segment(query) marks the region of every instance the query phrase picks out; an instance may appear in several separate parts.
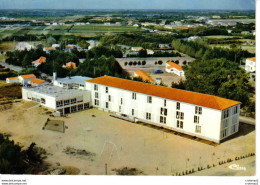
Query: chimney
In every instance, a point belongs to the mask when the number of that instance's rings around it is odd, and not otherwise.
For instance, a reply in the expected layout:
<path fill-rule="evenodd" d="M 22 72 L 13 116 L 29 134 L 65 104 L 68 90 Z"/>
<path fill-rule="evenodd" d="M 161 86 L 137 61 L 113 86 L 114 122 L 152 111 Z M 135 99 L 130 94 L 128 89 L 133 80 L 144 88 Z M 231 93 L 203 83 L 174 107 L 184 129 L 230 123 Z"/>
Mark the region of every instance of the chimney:
<path fill-rule="evenodd" d="M 53 72 L 53 81 L 56 81 L 57 79 L 57 72 Z"/>

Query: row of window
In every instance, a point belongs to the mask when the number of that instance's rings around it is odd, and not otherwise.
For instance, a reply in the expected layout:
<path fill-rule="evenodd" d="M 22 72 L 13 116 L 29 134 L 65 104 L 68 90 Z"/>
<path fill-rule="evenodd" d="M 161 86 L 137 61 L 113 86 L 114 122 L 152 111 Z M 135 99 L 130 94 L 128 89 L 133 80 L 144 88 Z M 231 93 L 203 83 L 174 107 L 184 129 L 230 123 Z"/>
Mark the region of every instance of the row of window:
<path fill-rule="evenodd" d="M 29 100 L 30 98 L 30 100 L 44 104 L 46 104 L 46 102 L 45 98 L 40 98 L 42 99 L 32 97 L 28 97 Z"/>
<path fill-rule="evenodd" d="M 80 97 L 76 98 L 65 100 L 56 101 L 56 107 L 60 107 L 69 105 L 78 103 L 83 102 L 83 97 Z"/>

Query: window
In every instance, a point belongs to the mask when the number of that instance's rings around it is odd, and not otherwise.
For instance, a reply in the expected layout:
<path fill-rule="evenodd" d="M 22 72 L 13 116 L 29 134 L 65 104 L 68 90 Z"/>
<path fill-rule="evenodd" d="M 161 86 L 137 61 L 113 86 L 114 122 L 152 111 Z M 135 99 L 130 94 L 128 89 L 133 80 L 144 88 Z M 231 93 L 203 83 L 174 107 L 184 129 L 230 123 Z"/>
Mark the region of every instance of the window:
<path fill-rule="evenodd" d="M 228 126 L 228 119 L 227 119 L 223 121 L 223 128 L 229 127 Z"/>
<path fill-rule="evenodd" d="M 41 103 L 45 104 L 45 99 L 43 98 L 41 98 Z"/>
<path fill-rule="evenodd" d="M 227 129 L 224 129 L 221 134 L 222 138 L 223 138 L 227 136 Z"/>
<path fill-rule="evenodd" d="M 136 93 L 132 93 L 132 99 L 135 100 L 136 100 Z"/>
<path fill-rule="evenodd" d="M 197 133 L 201 133 L 201 126 L 200 125 L 196 125 L 195 133 L 196 132 Z"/>
<path fill-rule="evenodd" d="M 98 91 L 98 85 L 95 84 L 94 86 L 94 90 L 97 91 Z"/>
<path fill-rule="evenodd" d="M 234 109 L 234 114 L 237 114 L 238 112 L 238 106 L 235 106 Z"/>
<path fill-rule="evenodd" d="M 132 109 L 132 116 L 134 116 L 134 109 Z"/>
<path fill-rule="evenodd" d="M 120 103 L 121 101 L 121 106 L 123 103 L 123 98 L 121 98 Z"/>
<path fill-rule="evenodd" d="M 146 118 L 147 120 L 151 120 L 151 113 L 146 113 Z"/>
<path fill-rule="evenodd" d="M 98 92 L 95 92 L 95 98 L 99 99 L 97 98 L 99 97 L 98 94 L 99 96 Z"/>
<path fill-rule="evenodd" d="M 194 116 L 194 123 L 199 123 L 199 116 Z"/>
<path fill-rule="evenodd" d="M 160 116 L 160 123 L 166 124 L 166 117 L 162 116 Z"/>
<path fill-rule="evenodd" d="M 95 99 L 94 101 L 94 105 L 99 106 L 99 100 Z"/>
<path fill-rule="evenodd" d="M 78 107 L 78 111 L 83 110 L 83 104 L 79 104 Z"/>
<path fill-rule="evenodd" d="M 167 109 L 165 108 L 161 108 L 161 115 L 163 115 L 167 116 Z"/>
<path fill-rule="evenodd" d="M 183 121 L 181 121 L 177 120 L 177 128 L 179 128 L 183 129 Z"/>
<path fill-rule="evenodd" d="M 78 85 L 81 87 L 84 87 L 84 85 L 82 84 Z"/>
<path fill-rule="evenodd" d="M 71 104 L 75 104 L 76 102 L 76 98 L 72 99 L 71 100 Z"/>
<path fill-rule="evenodd" d="M 84 103 L 84 109 L 90 108 L 89 107 L 89 103 Z"/>
<path fill-rule="evenodd" d="M 147 103 L 152 103 L 152 96 L 148 96 L 147 99 Z"/>
<path fill-rule="evenodd" d="M 238 125 L 233 125 L 231 129 L 232 134 L 233 133 L 238 131 Z"/>
<path fill-rule="evenodd" d="M 176 118 L 179 119 L 180 117 L 180 112 L 178 111 L 176 111 Z"/>
<path fill-rule="evenodd" d="M 109 108 L 109 104 L 110 103 L 106 102 L 106 108 Z"/>
<path fill-rule="evenodd" d="M 224 118 L 230 117 L 229 116 L 229 110 L 230 109 L 224 111 Z"/>
<path fill-rule="evenodd" d="M 184 114 L 185 113 L 181 112 L 180 119 L 184 119 Z"/>
<path fill-rule="evenodd" d="M 164 100 L 164 106 L 165 108 L 167 104 L 167 100 Z"/>
<path fill-rule="evenodd" d="M 121 112 L 121 106 L 119 106 L 119 112 Z"/>
<path fill-rule="evenodd" d="M 195 109 L 195 114 L 202 114 L 202 107 L 196 106 Z"/>
<path fill-rule="evenodd" d="M 108 87 L 106 87 L 106 93 L 108 93 Z"/>
<path fill-rule="evenodd" d="M 64 106 L 69 105 L 70 104 L 70 100 L 64 100 Z"/>
<path fill-rule="evenodd" d="M 77 111 L 77 107 L 76 106 L 72 106 L 71 108 L 71 112 L 76 112 Z"/>
<path fill-rule="evenodd" d="M 108 95 L 108 101 L 111 102 L 111 95 Z"/>
<path fill-rule="evenodd" d="M 63 106 L 63 101 L 56 101 L 56 107 L 59 107 Z"/>
<path fill-rule="evenodd" d="M 176 109 L 179 110 L 180 110 L 180 103 L 178 101 L 176 104 Z"/>

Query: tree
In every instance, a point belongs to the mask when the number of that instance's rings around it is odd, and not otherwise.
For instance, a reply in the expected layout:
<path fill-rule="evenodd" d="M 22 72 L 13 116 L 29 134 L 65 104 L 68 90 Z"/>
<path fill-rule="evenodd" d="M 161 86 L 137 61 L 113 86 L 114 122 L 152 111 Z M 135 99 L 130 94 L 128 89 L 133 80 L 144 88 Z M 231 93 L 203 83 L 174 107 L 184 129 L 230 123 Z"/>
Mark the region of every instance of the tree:
<path fill-rule="evenodd" d="M 179 60 L 177 60 L 173 63 L 179 64 Z"/>
<path fill-rule="evenodd" d="M 81 40 L 78 44 L 81 48 L 86 49 L 88 48 L 90 44 L 84 40 Z"/>
<path fill-rule="evenodd" d="M 141 65 L 141 61 L 138 61 L 138 65 L 140 66 Z"/>
<path fill-rule="evenodd" d="M 142 64 L 143 66 L 146 65 L 146 61 L 142 61 Z"/>
<path fill-rule="evenodd" d="M 159 62 L 155 61 L 155 65 L 159 64 L 157 63 Z"/>
<path fill-rule="evenodd" d="M 158 62 L 159 65 L 162 65 L 163 63 L 160 59 Z"/>
<path fill-rule="evenodd" d="M 187 63 L 186 59 L 185 62 L 184 60 L 182 64 L 184 65 L 188 64 Z"/>
<path fill-rule="evenodd" d="M 127 66 L 128 62 L 125 62 L 124 65 Z"/>
<path fill-rule="evenodd" d="M 147 57 L 147 51 L 144 49 L 140 50 L 138 53 L 138 57 Z"/>
<path fill-rule="evenodd" d="M 134 60 L 133 65 L 136 66 L 137 64 L 136 60 L 135 62 Z"/>
<path fill-rule="evenodd" d="M 252 89 L 248 82 L 248 74 L 246 74 L 244 69 L 241 69 L 237 63 L 222 58 L 222 59 L 201 60 L 201 61 L 198 60 L 189 64 L 189 66 L 184 66 L 183 68 L 185 72 L 186 80 L 185 85 L 185 89 L 197 92 L 214 95 L 242 102 L 243 106 L 249 104 L 249 97 Z"/>

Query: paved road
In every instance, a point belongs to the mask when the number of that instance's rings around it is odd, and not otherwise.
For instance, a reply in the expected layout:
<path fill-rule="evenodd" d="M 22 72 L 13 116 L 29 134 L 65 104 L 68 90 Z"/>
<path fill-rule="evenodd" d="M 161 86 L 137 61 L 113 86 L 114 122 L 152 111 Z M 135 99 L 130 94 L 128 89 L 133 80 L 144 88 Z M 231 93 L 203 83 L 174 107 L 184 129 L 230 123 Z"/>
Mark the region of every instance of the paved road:
<path fill-rule="evenodd" d="M 4 62 L 0 62 L 0 64 L 6 67 L 6 68 L 10 68 L 12 70 L 17 71 L 21 71 L 22 69 L 22 67 L 10 65 Z"/>
<path fill-rule="evenodd" d="M 239 116 L 239 121 L 245 123 L 253 125 L 255 125 L 255 119 L 241 116 Z"/>

